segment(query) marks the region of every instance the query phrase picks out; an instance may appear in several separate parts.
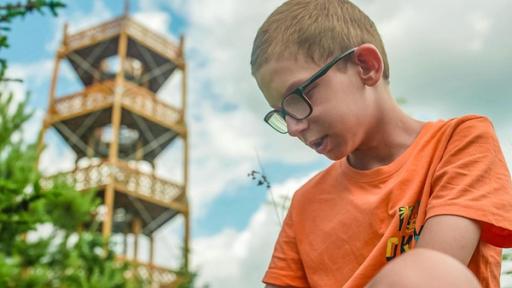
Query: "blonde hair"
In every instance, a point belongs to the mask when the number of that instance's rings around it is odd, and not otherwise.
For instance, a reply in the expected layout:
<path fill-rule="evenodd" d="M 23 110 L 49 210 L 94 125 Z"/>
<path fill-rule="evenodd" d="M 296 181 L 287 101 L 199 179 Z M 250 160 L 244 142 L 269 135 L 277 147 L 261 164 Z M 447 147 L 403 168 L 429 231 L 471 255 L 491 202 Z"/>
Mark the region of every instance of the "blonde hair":
<path fill-rule="evenodd" d="M 389 65 L 382 40 L 373 21 L 355 5 L 347 0 L 289 0 L 277 8 L 265 21 L 259 29 L 254 40 L 251 56 L 251 68 L 253 76 L 265 64 L 275 59 L 283 57 L 296 57 L 301 56 L 319 65 L 323 65 L 327 61 L 338 54 L 365 43 L 373 44 L 379 51 L 384 62 L 383 77 L 386 81 L 389 80 Z"/>

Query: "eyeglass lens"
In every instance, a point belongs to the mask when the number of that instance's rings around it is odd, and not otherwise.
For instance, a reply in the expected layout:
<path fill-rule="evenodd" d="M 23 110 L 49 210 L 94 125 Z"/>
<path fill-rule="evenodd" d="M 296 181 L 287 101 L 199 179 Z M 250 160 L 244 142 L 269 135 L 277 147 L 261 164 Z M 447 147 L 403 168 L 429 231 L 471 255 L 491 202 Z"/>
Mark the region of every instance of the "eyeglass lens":
<path fill-rule="evenodd" d="M 284 99 L 283 103 L 283 107 L 288 114 L 297 119 L 303 119 L 309 115 L 310 111 L 310 107 L 304 98 L 297 94 L 290 94 Z"/>
<path fill-rule="evenodd" d="M 269 125 L 271 126 L 276 130 L 281 133 L 287 133 L 287 126 L 286 122 L 280 114 L 276 111 L 274 113 L 270 114 L 270 117 L 266 120 Z"/>

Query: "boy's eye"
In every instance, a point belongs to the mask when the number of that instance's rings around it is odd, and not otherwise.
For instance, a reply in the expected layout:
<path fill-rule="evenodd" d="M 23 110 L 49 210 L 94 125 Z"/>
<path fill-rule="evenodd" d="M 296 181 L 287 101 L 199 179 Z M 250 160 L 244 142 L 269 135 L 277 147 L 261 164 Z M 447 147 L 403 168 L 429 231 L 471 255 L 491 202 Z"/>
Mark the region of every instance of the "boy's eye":
<path fill-rule="evenodd" d="M 306 97 L 308 97 L 309 100 L 311 100 L 311 97 L 315 94 L 313 93 L 315 89 L 317 86 L 318 85 L 313 85 L 315 86 L 309 87 L 308 88 L 304 93 Z"/>

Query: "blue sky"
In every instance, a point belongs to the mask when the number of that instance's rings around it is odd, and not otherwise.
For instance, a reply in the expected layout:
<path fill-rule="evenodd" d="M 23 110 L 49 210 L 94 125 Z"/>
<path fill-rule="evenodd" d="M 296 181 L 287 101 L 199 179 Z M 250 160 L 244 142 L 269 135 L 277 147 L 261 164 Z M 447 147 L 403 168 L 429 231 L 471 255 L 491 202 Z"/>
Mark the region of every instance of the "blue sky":
<path fill-rule="evenodd" d="M 190 195 L 193 217 L 192 263 L 200 272 L 200 281 L 210 283 L 212 287 L 260 287 L 259 282 L 268 262 L 279 229 L 273 208 L 269 205 L 270 195 L 246 176 L 249 171 L 259 169 L 256 153 L 260 156 L 262 164 L 273 185 L 272 191 L 276 197 L 289 196 L 314 173 L 330 163 L 292 139 L 273 132 L 261 119 L 268 108 L 250 75 L 249 60 L 251 44 L 259 24 L 283 1 L 213 0 L 131 0 L 131 14 L 140 22 L 173 40 L 183 33 L 186 38 L 186 53 L 189 66 L 189 108 L 188 119 L 191 141 Z M 472 113 L 488 115 L 493 122 L 509 164 L 512 159 L 512 112 L 512 89 L 508 80 L 512 71 L 512 38 L 506 36 L 512 24 L 508 11 L 512 11 L 512 2 L 505 0 L 480 1 L 476 0 L 432 1 L 418 1 L 393 0 L 387 1 L 359 0 L 354 2 L 373 18 L 383 37 L 389 57 L 391 70 L 391 89 L 394 96 L 407 99 L 402 109 L 423 121 Z M 25 85 L 11 84 L 10 88 L 20 97 L 27 89 L 32 92 L 31 105 L 37 112 L 24 133 L 29 137 L 35 137 L 46 109 L 53 58 L 62 34 L 62 24 L 67 21 L 72 32 L 103 22 L 121 14 L 123 10 L 123 1 L 70 1 L 58 18 L 35 15 L 14 22 L 10 36 L 11 48 L 2 52 L 2 56 L 10 60 L 10 74 L 25 79 Z M 74 157 L 55 133 L 50 132 L 46 139 L 48 145 L 41 167 L 48 173 L 71 169 Z M 159 234 L 157 262 L 165 266 L 176 252 L 170 246 L 179 247 L 179 224 L 165 226 Z M 156 162 L 158 174 L 167 178 L 179 177 L 179 167 L 175 155 L 181 149 L 178 142 Z M 59 95 L 75 92 L 80 88 L 71 69 L 63 67 L 59 84 Z M 158 96 L 172 103 L 178 77 L 172 79 L 160 92 Z"/>

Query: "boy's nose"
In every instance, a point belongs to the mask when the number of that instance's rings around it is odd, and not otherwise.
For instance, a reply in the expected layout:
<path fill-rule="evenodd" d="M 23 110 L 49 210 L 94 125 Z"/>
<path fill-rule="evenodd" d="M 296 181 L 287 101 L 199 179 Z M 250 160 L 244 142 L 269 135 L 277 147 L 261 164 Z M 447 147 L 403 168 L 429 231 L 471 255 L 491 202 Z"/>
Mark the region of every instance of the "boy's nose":
<path fill-rule="evenodd" d="M 287 116 L 286 115 L 285 120 L 287 125 L 288 133 L 291 136 L 296 137 L 300 137 L 301 133 L 306 130 L 308 126 L 307 119 L 299 120 L 297 120 L 291 117 Z"/>

